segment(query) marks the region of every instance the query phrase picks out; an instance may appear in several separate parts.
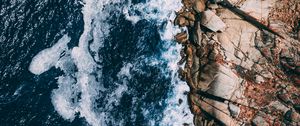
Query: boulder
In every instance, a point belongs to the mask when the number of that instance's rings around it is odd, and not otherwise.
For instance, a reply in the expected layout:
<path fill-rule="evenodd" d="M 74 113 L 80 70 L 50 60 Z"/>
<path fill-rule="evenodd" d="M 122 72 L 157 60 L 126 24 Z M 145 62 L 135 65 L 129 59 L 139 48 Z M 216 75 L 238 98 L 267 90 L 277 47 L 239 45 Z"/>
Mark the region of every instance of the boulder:
<path fill-rule="evenodd" d="M 181 14 L 183 15 L 183 16 L 190 21 L 195 21 L 195 15 L 191 12 L 185 12 Z"/>
<path fill-rule="evenodd" d="M 248 22 L 243 20 L 234 13 L 227 9 L 220 8 L 216 5 L 208 5 L 210 10 L 206 10 L 205 1 L 199 0 L 185 0 L 185 6 L 181 12 L 177 14 L 177 21 L 180 26 L 188 26 L 188 32 L 177 34 L 174 38 L 185 47 L 181 55 L 182 59 L 180 63 L 185 62 L 185 68 L 180 70 L 180 74 L 185 80 L 191 88 L 191 93 L 196 92 L 200 90 L 210 94 L 200 94 L 204 96 L 195 95 L 190 102 L 191 108 L 195 115 L 194 122 L 196 126 L 205 124 L 210 120 L 215 120 L 215 125 L 240 125 L 244 124 L 265 125 L 298 125 L 300 118 L 299 114 L 300 110 L 300 88 L 294 85 L 300 85 L 300 64 L 299 41 L 286 30 L 286 26 L 284 22 L 278 23 L 275 16 L 269 23 L 274 29 L 280 29 L 285 39 L 278 38 L 272 34 L 262 31 Z M 282 3 L 284 1 L 264 0 L 266 1 L 254 0 L 229 0 L 232 4 L 240 6 L 249 14 L 263 21 L 268 18 L 274 8 L 274 4 Z M 200 22 L 195 16 L 195 12 L 202 15 Z M 203 30 L 202 25 L 212 31 Z M 289 122 L 283 121 L 285 117 Z M 191 7 L 191 2 L 193 9 L 185 7 Z M 290 0 L 295 2 L 296 0 Z"/>
<path fill-rule="evenodd" d="M 177 25 L 181 27 L 188 26 L 189 25 L 189 21 L 184 17 L 180 15 L 178 17 L 177 15 L 177 19 L 176 17 L 174 24 L 175 22 L 175 25 Z"/>
<path fill-rule="evenodd" d="M 210 10 L 206 10 L 208 11 L 205 11 L 204 10 L 203 15 L 201 19 L 201 24 L 214 32 L 220 31 L 224 31 L 226 27 L 226 25 L 215 13 Z"/>
<path fill-rule="evenodd" d="M 175 35 L 175 40 L 180 44 L 186 44 L 187 40 L 188 42 L 188 37 L 186 32 L 180 32 L 182 33 L 177 33 L 179 34 Z"/>
<path fill-rule="evenodd" d="M 206 7 L 205 2 L 205 0 L 196 0 L 194 5 L 193 8 L 197 13 L 200 13 L 204 11 Z"/>
<path fill-rule="evenodd" d="M 185 8 L 191 8 L 192 7 L 194 2 L 196 1 L 194 0 L 182 0 L 182 4 L 183 4 Z"/>

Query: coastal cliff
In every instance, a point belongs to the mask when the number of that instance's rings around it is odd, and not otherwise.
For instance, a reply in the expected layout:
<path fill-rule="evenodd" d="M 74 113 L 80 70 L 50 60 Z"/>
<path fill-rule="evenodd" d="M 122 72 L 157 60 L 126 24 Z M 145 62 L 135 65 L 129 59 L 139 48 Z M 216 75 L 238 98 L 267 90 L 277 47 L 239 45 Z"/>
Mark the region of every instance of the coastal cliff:
<path fill-rule="evenodd" d="M 242 10 L 248 16 L 253 17 L 262 24 L 256 24 L 238 15 L 234 10 L 223 5 L 219 1 L 193 0 L 182 0 L 183 5 L 181 10 L 176 12 L 177 16 L 173 23 L 185 30 L 174 37 L 177 42 L 183 46 L 181 53 L 182 60 L 177 63 L 183 67 L 178 71 L 182 80 L 186 81 L 191 90 L 188 96 L 191 111 L 194 115 L 194 123 L 196 126 L 209 125 L 272 125 L 300 125 L 300 34 L 299 30 L 300 26 L 300 1 L 296 0 L 229 0 L 233 7 Z M 264 25 L 269 29 L 263 29 Z"/>

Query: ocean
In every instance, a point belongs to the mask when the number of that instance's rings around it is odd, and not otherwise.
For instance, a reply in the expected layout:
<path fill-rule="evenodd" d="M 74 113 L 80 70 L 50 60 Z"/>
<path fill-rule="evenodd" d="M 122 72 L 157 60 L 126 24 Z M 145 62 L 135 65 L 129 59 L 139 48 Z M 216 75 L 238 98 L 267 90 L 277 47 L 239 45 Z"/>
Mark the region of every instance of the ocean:
<path fill-rule="evenodd" d="M 175 17 L 175 11 L 179 10 L 182 5 L 180 0 L 85 0 L 81 1 L 75 0 L 1 0 L 0 5 L 0 81 L 0 125 L 6 126 L 23 125 L 43 125 L 47 126 L 54 125 L 72 126 L 76 125 L 105 126 L 175 126 L 193 123 L 193 116 L 190 111 L 187 101 L 187 93 L 189 89 L 186 83 L 180 80 L 177 73 L 178 67 L 177 63 L 180 59 L 179 53 L 182 47 L 174 42 L 173 36 L 184 29 L 173 26 L 172 21 Z"/>

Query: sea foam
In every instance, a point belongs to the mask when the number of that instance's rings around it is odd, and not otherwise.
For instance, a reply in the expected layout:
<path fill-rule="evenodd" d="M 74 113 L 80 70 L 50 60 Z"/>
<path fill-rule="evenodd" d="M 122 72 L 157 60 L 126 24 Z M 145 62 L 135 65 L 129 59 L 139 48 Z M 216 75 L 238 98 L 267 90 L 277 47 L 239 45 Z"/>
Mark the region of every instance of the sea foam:
<path fill-rule="evenodd" d="M 112 122 L 112 124 L 121 125 L 124 120 L 114 121 L 107 112 L 112 111 L 112 105 L 118 105 L 123 94 L 129 91 L 127 84 L 131 84 L 126 80 L 131 78 L 131 70 L 137 69 L 142 72 L 136 63 L 124 63 L 123 67 L 117 75 L 118 79 L 123 81 L 117 82 L 114 91 L 104 88 L 102 80 L 102 66 L 96 62 L 101 62 L 102 58 L 99 54 L 99 48 L 103 47 L 104 38 L 108 35 L 111 26 L 107 23 L 106 19 L 110 16 L 104 6 L 110 6 L 117 3 L 121 3 L 122 7 L 113 6 L 111 9 L 115 9 L 121 11 L 125 16 L 127 20 L 132 21 L 133 24 L 141 20 L 146 20 L 153 21 L 161 28 L 159 32 L 161 39 L 164 43 L 162 48 L 167 51 L 162 52 L 161 60 L 149 58 L 150 62 L 146 61 L 151 65 L 156 65 L 162 62 L 167 62 L 168 68 L 160 68 L 165 72 L 167 77 L 171 78 L 172 90 L 168 94 L 169 98 L 159 103 L 165 102 L 167 104 L 162 121 L 159 125 L 182 125 L 183 123 L 192 124 L 193 116 L 190 111 L 187 102 L 185 92 L 189 91 L 188 85 L 178 79 L 177 74 L 178 67 L 177 63 L 180 57 L 179 52 L 182 46 L 175 44 L 172 40 L 174 35 L 182 30 L 173 26 L 171 22 L 175 17 L 174 11 L 178 10 L 181 6 L 180 0 L 149 0 L 145 2 L 136 4 L 126 3 L 120 0 L 83 0 L 82 4 L 84 5 L 82 9 L 84 24 L 84 30 L 79 40 L 79 45 L 71 49 L 67 49 L 67 44 L 71 39 L 66 35 L 62 38 L 53 46 L 38 53 L 33 59 L 30 65 L 29 70 L 33 73 L 38 75 L 48 70 L 54 66 L 64 71 L 64 75 L 57 77 L 58 88 L 53 90 L 51 98 L 55 109 L 64 119 L 72 121 L 76 116 L 76 112 L 81 117 L 85 118 L 88 124 L 95 126 L 100 126 L 107 125 L 107 121 Z M 102 108 L 97 108 L 97 103 L 95 102 L 99 96 L 104 96 L 100 93 L 107 93 L 104 98 L 106 102 Z M 146 109 L 143 109 L 144 116 L 148 116 L 150 112 Z M 153 120 L 149 120 L 149 126 L 158 124 Z M 138 100 L 135 96 L 132 101 L 133 105 Z M 131 113 L 131 119 L 135 119 L 136 115 Z M 183 100 L 183 104 L 178 104 L 179 99 Z M 134 14 L 137 10 L 141 14 Z"/>
<path fill-rule="evenodd" d="M 162 54 L 162 59 L 167 61 L 168 65 L 168 69 L 162 68 L 165 72 L 166 70 L 166 76 L 170 74 L 167 73 L 171 72 L 170 76 L 171 78 L 172 89 L 169 93 L 169 98 L 164 101 L 168 104 L 164 111 L 164 115 L 160 125 L 167 126 L 181 125 L 186 124 L 193 125 L 193 115 L 190 110 L 188 104 L 186 92 L 188 92 L 189 88 L 187 84 L 179 79 L 177 72 L 179 67 L 176 63 L 180 60 L 180 56 L 179 52 L 182 47 L 178 44 L 174 44 L 173 37 L 174 36 L 181 31 L 187 29 L 181 29 L 173 25 L 172 22 L 175 18 L 175 11 L 178 11 L 182 5 L 180 0 L 152 0 L 142 3 L 124 8 L 123 12 L 128 20 L 132 21 L 134 24 L 140 20 L 145 19 L 150 21 L 154 20 L 158 26 L 165 24 L 159 32 L 160 33 L 160 37 L 164 43 L 163 48 L 167 49 Z M 138 15 L 133 12 L 130 13 L 130 11 L 136 11 L 140 12 Z M 178 103 L 179 99 L 183 100 L 181 104 Z M 144 114 L 146 116 L 147 114 L 147 110 Z M 161 62 L 160 60 L 156 62 Z M 154 123 L 151 124 L 154 125 Z"/>
<path fill-rule="evenodd" d="M 49 48 L 45 49 L 40 52 L 35 56 L 33 58 L 31 62 L 29 67 L 29 71 L 33 73 L 34 74 L 38 75 L 43 73 L 44 72 L 48 70 L 56 64 L 60 57 L 63 52 L 68 49 L 67 44 L 70 40 L 70 39 L 71 38 L 66 35 L 64 35 L 56 44 Z"/>

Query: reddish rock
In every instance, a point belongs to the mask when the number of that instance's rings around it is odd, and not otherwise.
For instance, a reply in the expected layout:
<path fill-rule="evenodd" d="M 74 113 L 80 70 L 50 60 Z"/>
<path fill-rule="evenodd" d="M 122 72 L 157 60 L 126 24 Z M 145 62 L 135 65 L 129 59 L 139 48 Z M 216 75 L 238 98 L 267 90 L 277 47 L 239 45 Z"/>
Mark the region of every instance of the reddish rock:
<path fill-rule="evenodd" d="M 219 11 L 208 10 L 202 0 L 183 0 L 184 7 L 177 13 L 176 24 L 182 27 L 186 26 L 189 31 L 175 35 L 176 41 L 185 47 L 181 54 L 182 59 L 179 64 L 185 63 L 184 69 L 179 70 L 182 79 L 185 80 L 190 87 L 192 92 L 201 90 L 209 93 L 210 98 L 205 98 L 205 100 L 200 100 L 198 95 L 193 96 L 189 96 L 191 110 L 195 115 L 194 122 L 195 126 L 208 124 L 209 120 L 219 119 L 212 122 L 217 124 L 219 120 L 226 125 L 236 125 L 249 124 L 253 123 L 257 125 L 285 125 L 284 119 L 289 116 L 293 121 L 290 125 L 298 125 L 294 120 L 299 120 L 299 116 L 300 106 L 300 78 L 299 74 L 300 70 L 300 54 L 299 56 L 300 43 L 287 32 L 288 22 L 295 19 L 286 19 L 284 23 L 280 22 L 271 13 L 271 19 L 268 23 L 286 38 L 284 39 L 279 39 L 271 34 L 261 31 L 254 26 L 245 21 L 241 20 L 238 16 L 224 8 L 210 7 Z M 255 17 L 262 15 L 266 19 L 271 11 L 278 12 L 275 8 L 279 8 L 280 12 L 287 12 L 288 8 L 286 8 L 294 5 L 287 5 L 289 2 L 294 3 L 298 0 L 292 0 L 283 4 L 283 1 L 274 2 L 273 0 L 267 0 L 256 2 L 259 0 L 244 0 L 239 3 L 235 3 L 237 6 L 242 5 L 241 9 L 252 10 Z M 213 16 L 206 16 L 207 20 L 203 22 L 205 15 L 202 15 L 199 23 L 195 17 L 195 12 L 205 14 L 205 9 Z M 295 9 L 289 9 L 288 14 L 294 13 Z M 294 114 L 286 115 L 289 111 L 293 111 Z M 221 26 L 217 21 L 225 23 Z M 213 17 L 219 21 L 213 20 L 209 17 Z M 200 24 L 205 27 L 207 28 L 200 28 Z M 222 32 L 215 33 L 224 28 Z M 291 16 L 289 15 L 276 15 L 279 16 Z M 268 22 L 262 19 L 266 23 Z"/>
<path fill-rule="evenodd" d="M 185 32 L 180 32 L 182 33 L 178 33 L 175 37 L 175 40 L 180 44 L 186 44 L 188 40 L 187 33 Z"/>
<path fill-rule="evenodd" d="M 188 20 L 184 17 L 182 16 L 178 16 L 175 20 L 175 25 L 177 25 L 181 27 L 188 26 L 189 24 Z"/>
<path fill-rule="evenodd" d="M 197 13 L 200 13 L 204 11 L 206 7 L 205 2 L 207 1 L 205 0 L 196 0 L 194 5 L 193 8 Z"/>
<path fill-rule="evenodd" d="M 192 45 L 188 44 L 186 49 L 187 59 L 187 64 L 188 68 L 191 68 L 193 64 L 193 50 Z"/>

